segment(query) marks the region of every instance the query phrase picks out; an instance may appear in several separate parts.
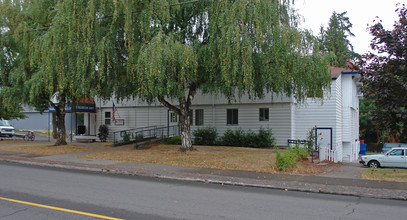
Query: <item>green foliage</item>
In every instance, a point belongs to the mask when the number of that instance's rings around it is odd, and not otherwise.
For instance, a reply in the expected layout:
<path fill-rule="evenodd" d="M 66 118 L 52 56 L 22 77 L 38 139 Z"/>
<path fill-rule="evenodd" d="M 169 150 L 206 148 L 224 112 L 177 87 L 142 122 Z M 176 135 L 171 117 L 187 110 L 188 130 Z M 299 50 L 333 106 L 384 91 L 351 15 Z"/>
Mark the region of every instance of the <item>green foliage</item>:
<path fill-rule="evenodd" d="M 131 141 L 130 137 L 130 133 L 126 132 L 124 132 L 122 142 L 125 143 L 129 143 Z"/>
<path fill-rule="evenodd" d="M 407 9 L 405 5 L 400 5 L 396 12 L 400 18 L 395 23 L 392 30 L 385 30 L 380 21 L 369 27 L 370 32 L 373 37 L 371 44 L 371 48 L 373 51 L 363 55 L 361 62 L 359 64 L 360 72 L 362 76 L 361 80 L 363 84 L 362 90 L 366 99 L 370 102 L 373 108 L 369 110 L 369 115 L 373 121 L 374 127 L 378 132 L 378 139 L 387 139 L 386 142 L 402 142 L 407 141 L 407 131 L 406 127 L 407 123 L 407 91 L 407 79 L 406 75 L 407 63 L 407 48 L 406 44 L 407 34 Z"/>
<path fill-rule="evenodd" d="M 140 134 L 137 135 L 135 139 L 137 141 L 139 141 L 144 139 L 144 135 L 140 133 Z"/>
<path fill-rule="evenodd" d="M 276 166 L 278 170 L 284 171 L 288 169 L 293 167 L 296 163 L 302 159 L 307 158 L 309 155 L 306 148 L 296 145 L 294 148 L 288 147 L 285 152 L 281 153 L 280 151 L 276 150 Z"/>
<path fill-rule="evenodd" d="M 161 138 L 160 142 L 163 144 L 172 145 L 181 145 L 182 143 L 181 137 L 179 136 L 175 136 L 171 137 L 165 137 Z"/>
<path fill-rule="evenodd" d="M 360 111 L 359 115 L 360 127 L 360 131 L 361 139 L 365 140 L 366 143 L 376 143 L 378 142 L 378 138 L 383 131 L 384 128 L 376 127 L 373 121 L 373 119 L 372 112 L 378 109 L 377 108 L 373 103 L 372 100 L 364 98 L 364 99 L 360 100 L 360 104 L 359 107 Z"/>
<path fill-rule="evenodd" d="M 307 132 L 307 136 L 306 143 L 308 149 L 313 150 L 315 149 L 316 137 L 316 132 L 315 134 L 316 128 L 317 127 L 313 127 Z"/>
<path fill-rule="evenodd" d="M 229 129 L 225 132 L 222 138 L 222 142 L 221 140 L 222 145 L 227 146 L 236 146 L 241 147 L 245 146 L 245 132 L 240 128 L 239 128 L 235 130 Z"/>
<path fill-rule="evenodd" d="M 310 95 L 315 97 L 330 85 L 329 58 L 315 49 L 316 39 L 307 32 L 298 30 L 296 24 L 297 16 L 292 9 L 292 1 L 192 1 L 179 4 L 175 1 L 160 0 L 156 1 L 144 0 L 114 1 L 116 0 L 96 1 L 81 0 L 73 1 L 37 0 L 39 1 L 0 1 L 0 24 L 3 30 L 0 34 L 0 76 L 3 82 L 0 86 L 23 103 L 44 107 L 56 96 L 62 107 L 67 101 L 96 96 L 104 99 L 111 98 L 113 91 L 116 98 L 136 97 L 149 102 L 158 100 L 165 106 L 177 113 L 183 118 L 187 118 L 193 98 L 198 91 L 205 93 L 222 93 L 231 99 L 247 93 L 253 98 L 263 98 L 267 92 L 282 93 L 294 97 L 300 101 Z M 183 138 L 184 149 L 190 149 L 192 145 L 188 126 L 182 119 Z M 65 115 L 64 109 L 55 107 L 60 122 Z M 180 106 L 172 104 L 167 100 L 177 100 Z M 61 129 L 65 130 L 64 125 L 60 123 Z"/>
<path fill-rule="evenodd" d="M 179 136 L 174 136 L 170 138 L 169 143 L 169 144 L 174 145 L 181 145 L 182 141 L 181 143 L 181 137 Z"/>
<path fill-rule="evenodd" d="M 103 124 L 104 125 L 100 125 L 98 131 L 99 131 L 98 136 L 101 142 L 106 142 L 108 137 L 109 131 L 108 132 L 108 128 L 107 126 Z"/>
<path fill-rule="evenodd" d="M 193 131 L 194 140 L 194 144 L 197 145 L 215 145 L 217 141 L 217 135 L 218 137 L 217 130 L 215 127 L 207 127 L 205 128 L 199 128 Z"/>
<path fill-rule="evenodd" d="M 334 66 L 341 67 L 347 67 L 347 59 L 351 59 L 360 58 L 360 55 L 354 52 L 353 51 L 353 47 L 348 38 L 349 36 L 353 37 L 355 35 L 351 32 L 352 24 L 347 16 L 346 17 L 346 12 L 340 13 L 333 12 L 332 16 L 330 17 L 328 26 L 327 30 L 321 27 L 321 32 L 319 37 L 320 45 L 320 50 L 326 53 L 332 53 L 336 56 L 331 61 Z"/>
<path fill-rule="evenodd" d="M 269 147 L 274 146 L 274 138 L 272 137 L 272 133 L 271 129 L 267 129 L 261 128 L 257 134 L 254 132 L 250 130 L 246 132 L 240 128 L 239 128 L 235 130 L 228 129 L 227 131 L 226 131 L 221 139 L 221 144 L 227 146 L 250 147 L 258 148 L 263 147 Z"/>

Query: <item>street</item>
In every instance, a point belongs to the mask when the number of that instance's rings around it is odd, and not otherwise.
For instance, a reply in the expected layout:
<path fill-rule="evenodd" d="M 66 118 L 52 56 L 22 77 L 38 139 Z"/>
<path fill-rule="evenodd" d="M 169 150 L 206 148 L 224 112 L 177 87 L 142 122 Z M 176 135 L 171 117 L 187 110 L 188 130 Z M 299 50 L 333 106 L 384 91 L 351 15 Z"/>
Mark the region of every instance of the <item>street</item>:
<path fill-rule="evenodd" d="M 0 162 L 0 219 L 97 219 L 101 218 L 120 219 L 405 219 L 407 202 L 395 200 L 384 200 L 323 194 L 296 192 L 247 187 L 219 185 L 141 177 L 98 173 L 32 166 L 4 162 Z"/>

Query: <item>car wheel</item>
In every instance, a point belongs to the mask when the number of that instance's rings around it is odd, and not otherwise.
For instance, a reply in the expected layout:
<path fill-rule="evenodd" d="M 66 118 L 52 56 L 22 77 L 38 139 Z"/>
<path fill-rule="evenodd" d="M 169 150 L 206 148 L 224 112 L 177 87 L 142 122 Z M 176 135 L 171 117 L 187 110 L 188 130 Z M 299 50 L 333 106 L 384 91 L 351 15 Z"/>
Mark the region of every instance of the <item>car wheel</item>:
<path fill-rule="evenodd" d="M 368 165 L 370 168 L 379 168 L 380 166 L 379 162 L 377 161 L 370 161 Z"/>

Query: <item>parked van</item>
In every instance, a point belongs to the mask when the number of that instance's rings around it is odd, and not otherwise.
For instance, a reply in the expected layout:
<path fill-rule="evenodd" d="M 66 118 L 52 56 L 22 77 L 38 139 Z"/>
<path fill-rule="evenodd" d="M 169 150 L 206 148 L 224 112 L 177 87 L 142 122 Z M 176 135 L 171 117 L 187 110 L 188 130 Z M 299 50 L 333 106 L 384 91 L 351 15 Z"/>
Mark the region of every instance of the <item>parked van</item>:
<path fill-rule="evenodd" d="M 386 153 L 388 151 L 393 148 L 406 147 L 407 147 L 407 144 L 405 143 L 384 143 L 382 150 L 382 153 Z"/>
<path fill-rule="evenodd" d="M 14 129 L 15 131 L 14 127 L 11 126 L 7 120 L 0 120 L 0 137 L 13 137 L 14 135 Z"/>

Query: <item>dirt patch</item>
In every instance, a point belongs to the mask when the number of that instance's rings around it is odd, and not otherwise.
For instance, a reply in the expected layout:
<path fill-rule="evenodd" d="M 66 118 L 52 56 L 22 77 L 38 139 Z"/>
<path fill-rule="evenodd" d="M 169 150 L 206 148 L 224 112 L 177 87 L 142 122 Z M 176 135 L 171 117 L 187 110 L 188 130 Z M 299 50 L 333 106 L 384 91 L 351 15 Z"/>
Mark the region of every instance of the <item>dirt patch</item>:
<path fill-rule="evenodd" d="M 60 154 L 73 153 L 87 151 L 97 149 L 103 149 L 100 147 L 96 147 L 83 145 L 72 143 L 68 143 L 68 145 L 60 146 L 55 146 L 51 143 L 31 142 L 20 141 L 12 140 L 5 141 L 0 141 L 0 151 L 9 151 L 16 152 L 29 153 L 43 155 L 51 155 Z"/>
<path fill-rule="evenodd" d="M 109 160 L 129 162 L 148 163 L 192 167 L 237 170 L 273 173 L 310 174 L 315 174 L 325 172 L 331 165 L 320 166 L 310 160 L 305 160 L 301 161 L 293 168 L 284 172 L 281 172 L 275 168 L 275 158 L 276 154 L 274 149 L 260 149 L 250 148 L 199 146 L 195 146 L 196 151 L 188 152 L 183 153 L 179 151 L 179 146 L 173 145 L 162 145 L 157 144 L 145 146 L 140 149 L 121 149 L 113 151 L 93 153 L 81 156 L 80 158 Z"/>

